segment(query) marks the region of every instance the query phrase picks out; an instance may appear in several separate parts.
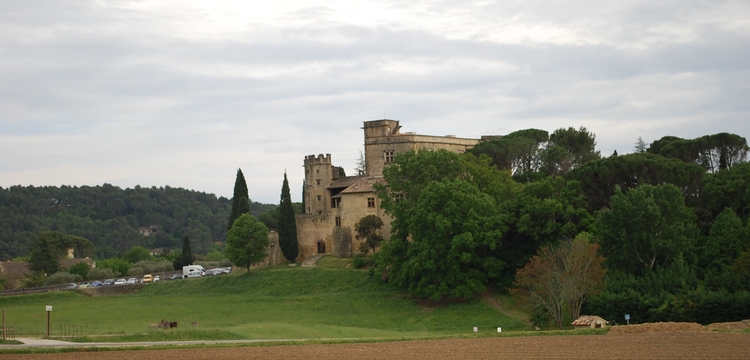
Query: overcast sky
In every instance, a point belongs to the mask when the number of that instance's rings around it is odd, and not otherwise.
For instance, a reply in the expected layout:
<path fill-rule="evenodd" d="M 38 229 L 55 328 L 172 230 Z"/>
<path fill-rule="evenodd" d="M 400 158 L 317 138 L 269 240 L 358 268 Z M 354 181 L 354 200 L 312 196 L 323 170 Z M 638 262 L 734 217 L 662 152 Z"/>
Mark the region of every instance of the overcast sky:
<path fill-rule="evenodd" d="M 252 201 L 278 203 L 284 171 L 288 172 L 294 201 L 301 201 L 304 155 L 327 153 L 351 175 L 363 144 L 362 121 L 385 118 L 400 120 L 403 132 L 476 138 L 484 134 L 500 135 L 526 128 L 585 127 L 595 134 L 603 155 L 632 152 L 639 135 L 648 143 L 667 135 L 691 138 L 726 131 L 750 138 L 750 1 L 428 1 L 286 1 L 128 1 L 0 0 L 0 186 L 114 185 L 125 188 L 169 185 L 231 197 L 237 168 L 243 169 Z"/>

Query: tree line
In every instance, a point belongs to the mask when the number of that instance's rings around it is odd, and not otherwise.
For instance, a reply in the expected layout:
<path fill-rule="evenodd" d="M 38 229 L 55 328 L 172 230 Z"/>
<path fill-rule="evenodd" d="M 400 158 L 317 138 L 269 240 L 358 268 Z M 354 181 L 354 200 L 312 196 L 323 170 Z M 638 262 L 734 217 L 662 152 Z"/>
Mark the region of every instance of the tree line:
<path fill-rule="evenodd" d="M 552 319 L 561 327 L 563 317 L 575 317 L 582 311 L 615 320 L 630 312 L 634 321 L 717 321 L 747 318 L 750 299 L 750 231 L 747 224 L 750 207 L 750 165 L 747 161 L 748 144 L 743 137 L 722 133 L 690 140 L 667 136 L 648 145 L 639 138 L 632 153 L 602 157 L 596 146 L 595 135 L 584 128 L 563 128 L 551 133 L 535 129 L 522 130 L 496 140 L 484 142 L 464 154 L 441 151 L 423 151 L 398 154 L 394 163 L 383 171 L 388 185 L 375 185 L 384 209 L 393 217 L 391 238 L 383 241 L 375 260 L 382 278 L 408 290 L 414 296 L 433 299 L 470 297 L 490 287 L 509 289 L 530 300 L 535 323 Z"/>
<path fill-rule="evenodd" d="M 212 244 L 226 240 L 227 222 L 231 209 L 231 200 L 211 194 L 167 186 L 146 188 L 138 186 L 124 189 L 108 184 L 100 186 L 68 186 L 54 187 L 15 186 L 0 189 L 0 259 L 5 260 L 29 255 L 31 245 L 42 231 L 55 231 L 88 239 L 94 246 L 94 257 L 105 259 L 121 255 L 133 247 L 176 249 L 182 247 L 182 238 L 189 237 L 193 251 L 198 254 L 205 254 L 213 250 Z M 275 207 L 271 205 L 249 202 L 249 212 L 257 216 Z M 152 227 L 154 233 L 147 237 L 138 232 L 141 227 Z"/>

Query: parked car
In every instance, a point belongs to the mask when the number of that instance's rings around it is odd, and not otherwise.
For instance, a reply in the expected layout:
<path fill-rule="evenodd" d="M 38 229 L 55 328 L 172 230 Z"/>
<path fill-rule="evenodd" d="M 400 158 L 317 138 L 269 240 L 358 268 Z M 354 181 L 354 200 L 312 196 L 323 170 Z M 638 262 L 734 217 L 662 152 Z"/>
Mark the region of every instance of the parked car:
<path fill-rule="evenodd" d="M 114 282 L 114 285 L 126 285 L 128 281 L 123 278 L 119 279 Z"/>
<path fill-rule="evenodd" d="M 106 279 L 103 283 L 104 286 L 110 286 L 114 284 L 115 280 L 113 279 Z"/>
<path fill-rule="evenodd" d="M 166 280 L 175 280 L 182 279 L 182 274 L 178 273 L 172 275 Z"/>
<path fill-rule="evenodd" d="M 224 268 L 219 268 L 224 274 L 228 274 L 230 273 L 232 268 L 230 267 L 226 267 Z"/>
<path fill-rule="evenodd" d="M 98 281 L 94 281 L 90 286 L 91 287 L 100 287 L 104 286 L 102 282 Z"/>
<path fill-rule="evenodd" d="M 66 285 L 66 289 L 76 289 L 78 288 L 78 284 L 74 283 L 70 283 Z"/>
<path fill-rule="evenodd" d="M 127 283 L 128 285 L 133 284 L 137 284 L 137 279 L 135 278 L 129 278 L 127 281 Z"/>
<path fill-rule="evenodd" d="M 205 276 L 213 276 L 222 275 L 224 274 L 222 270 L 220 269 L 210 269 L 205 271 Z"/>
<path fill-rule="evenodd" d="M 142 283 L 150 283 L 154 280 L 153 279 L 152 275 L 148 274 L 146 275 L 144 275 L 142 279 Z"/>
<path fill-rule="evenodd" d="M 160 275 L 155 275 L 153 279 L 153 283 L 154 282 L 160 281 Z"/>
<path fill-rule="evenodd" d="M 84 288 L 88 288 L 90 285 L 90 283 L 88 282 L 83 282 L 79 284 L 78 288 L 82 289 Z"/>

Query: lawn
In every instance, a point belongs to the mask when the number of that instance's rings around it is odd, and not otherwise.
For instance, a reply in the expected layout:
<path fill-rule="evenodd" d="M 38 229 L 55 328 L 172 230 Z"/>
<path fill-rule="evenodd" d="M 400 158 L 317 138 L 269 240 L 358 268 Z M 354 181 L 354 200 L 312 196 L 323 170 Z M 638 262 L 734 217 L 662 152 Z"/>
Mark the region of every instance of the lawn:
<path fill-rule="evenodd" d="M 367 271 L 348 269 L 349 260 L 325 258 L 317 268 L 288 267 L 284 266 L 255 270 L 248 274 L 162 282 L 148 285 L 135 294 L 103 297 L 92 297 L 76 292 L 66 292 L 8 297 L 0 297 L 0 306 L 6 309 L 7 324 L 16 328 L 17 333 L 31 333 L 44 334 L 46 330 L 46 305 L 52 305 L 51 322 L 51 336 L 60 335 L 60 325 L 81 325 L 89 340 L 101 335 L 113 340 L 232 339 L 414 338 L 471 333 L 475 325 L 482 332 L 494 332 L 498 326 L 505 330 L 528 330 L 529 326 L 519 320 L 521 313 L 507 315 L 476 299 L 442 304 L 417 301 L 408 297 L 400 291 L 369 276 Z M 178 322 L 178 329 L 165 330 L 149 328 L 149 324 L 157 323 L 162 319 Z M 193 321 L 198 321 L 198 327 L 190 326 Z"/>

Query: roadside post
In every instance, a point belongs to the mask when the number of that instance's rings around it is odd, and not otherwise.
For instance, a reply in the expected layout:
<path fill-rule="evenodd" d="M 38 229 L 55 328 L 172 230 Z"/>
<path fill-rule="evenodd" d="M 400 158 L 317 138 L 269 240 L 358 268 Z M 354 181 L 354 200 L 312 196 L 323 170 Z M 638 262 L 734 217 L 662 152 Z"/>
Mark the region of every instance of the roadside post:
<path fill-rule="evenodd" d="M 624 315 L 626 322 L 627 320 L 627 325 L 629 325 L 630 315 L 631 314 L 625 314 L 625 317 Z"/>
<path fill-rule="evenodd" d="M 50 314 L 52 310 L 52 306 L 48 306 L 50 305 L 46 306 L 47 320 L 47 338 L 51 337 L 50 336 Z"/>
<path fill-rule="evenodd" d="M 6 337 L 6 321 L 5 312 L 5 308 L 2 308 L 2 332 L 3 340 L 7 340 Z"/>

